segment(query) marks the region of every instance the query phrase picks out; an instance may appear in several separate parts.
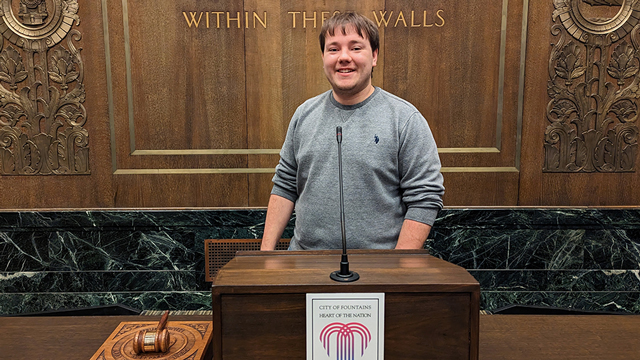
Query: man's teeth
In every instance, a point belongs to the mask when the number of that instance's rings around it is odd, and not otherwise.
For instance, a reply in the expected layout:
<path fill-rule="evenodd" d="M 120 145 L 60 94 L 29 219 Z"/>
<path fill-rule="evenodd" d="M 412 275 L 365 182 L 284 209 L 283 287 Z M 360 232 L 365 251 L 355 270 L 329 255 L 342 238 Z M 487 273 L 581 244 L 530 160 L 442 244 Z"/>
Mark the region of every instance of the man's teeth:
<path fill-rule="evenodd" d="M 354 70 L 345 69 L 341 70 L 338 71 L 344 73 L 351 72 Z"/>

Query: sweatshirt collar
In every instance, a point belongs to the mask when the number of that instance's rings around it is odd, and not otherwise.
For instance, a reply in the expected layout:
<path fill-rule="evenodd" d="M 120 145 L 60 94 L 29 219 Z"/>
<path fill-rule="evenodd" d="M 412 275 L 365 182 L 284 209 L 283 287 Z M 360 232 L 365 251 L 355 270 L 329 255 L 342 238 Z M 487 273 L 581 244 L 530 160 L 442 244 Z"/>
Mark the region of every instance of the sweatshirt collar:
<path fill-rule="evenodd" d="M 332 90 L 328 91 L 328 96 L 331 103 L 336 107 L 342 110 L 354 110 L 361 107 L 365 105 L 380 92 L 380 88 L 378 87 L 374 87 L 374 91 L 371 95 L 361 102 L 356 104 L 350 105 L 344 105 L 336 101 L 332 94 Z"/>

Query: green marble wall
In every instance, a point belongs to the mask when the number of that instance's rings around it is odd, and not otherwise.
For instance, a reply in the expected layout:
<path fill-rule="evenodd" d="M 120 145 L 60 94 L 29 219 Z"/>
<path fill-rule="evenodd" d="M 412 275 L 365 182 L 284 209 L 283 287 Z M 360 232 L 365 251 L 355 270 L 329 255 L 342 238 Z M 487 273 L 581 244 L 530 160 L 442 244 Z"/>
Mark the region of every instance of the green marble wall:
<path fill-rule="evenodd" d="M 215 238 L 260 238 L 266 213 L 262 210 L 187 210 L 172 211 L 0 212 L 0 314 L 18 314 L 120 303 L 141 310 L 207 310 L 211 308 L 210 285 L 204 281 L 204 240 Z M 480 282 L 482 290 L 482 309 L 490 311 L 512 304 L 547 306 L 585 310 L 640 313 L 640 209 L 446 209 L 441 212 L 425 247 L 434 255 L 466 268 Z M 292 235 L 292 221 L 284 234 L 286 238 Z"/>

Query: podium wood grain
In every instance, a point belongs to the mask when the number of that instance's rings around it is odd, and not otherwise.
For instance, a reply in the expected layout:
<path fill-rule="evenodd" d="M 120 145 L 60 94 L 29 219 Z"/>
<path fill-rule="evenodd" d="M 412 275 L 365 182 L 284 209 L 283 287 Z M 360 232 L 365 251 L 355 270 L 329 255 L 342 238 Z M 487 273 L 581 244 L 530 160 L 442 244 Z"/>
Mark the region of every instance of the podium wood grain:
<path fill-rule="evenodd" d="M 214 317 L 214 360 L 226 360 L 256 358 L 262 359 L 305 358 L 306 337 L 306 293 L 385 292 L 385 359 L 478 359 L 479 284 L 467 271 L 462 268 L 431 256 L 423 251 L 353 251 L 349 257 L 352 270 L 360 273 L 360 280 L 354 283 L 336 283 L 328 275 L 339 267 L 340 254 L 336 251 L 302 252 L 242 252 L 219 271 L 212 288 Z"/>

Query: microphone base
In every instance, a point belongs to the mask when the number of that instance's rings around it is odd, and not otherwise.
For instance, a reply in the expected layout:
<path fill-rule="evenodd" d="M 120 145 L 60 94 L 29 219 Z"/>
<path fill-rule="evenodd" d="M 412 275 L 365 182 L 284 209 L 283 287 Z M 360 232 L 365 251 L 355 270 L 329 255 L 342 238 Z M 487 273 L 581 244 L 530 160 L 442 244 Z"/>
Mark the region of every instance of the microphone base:
<path fill-rule="evenodd" d="M 330 274 L 330 278 L 335 281 L 342 282 L 352 282 L 357 281 L 360 277 L 358 273 L 351 271 L 349 271 L 347 275 L 343 274 L 338 270 L 339 271 L 335 271 Z"/>

